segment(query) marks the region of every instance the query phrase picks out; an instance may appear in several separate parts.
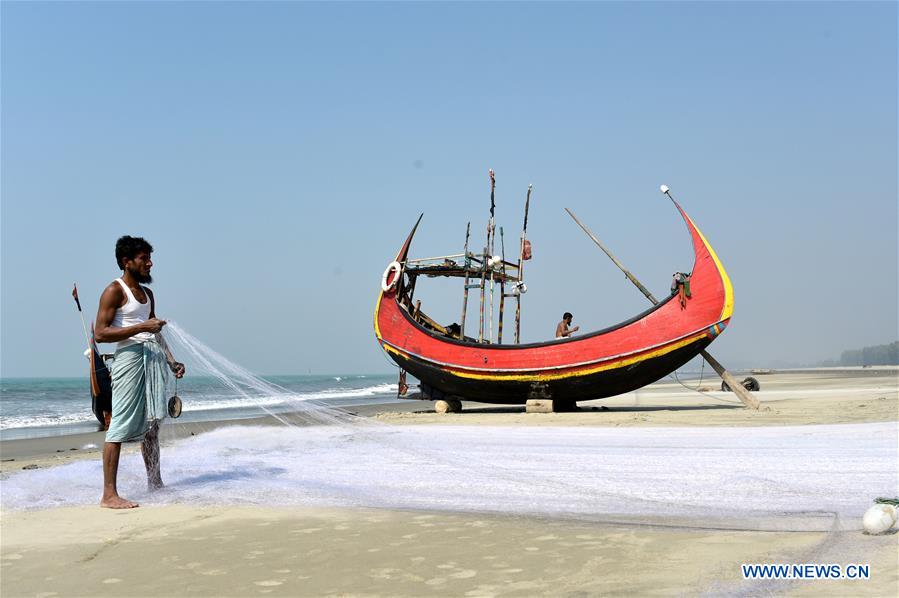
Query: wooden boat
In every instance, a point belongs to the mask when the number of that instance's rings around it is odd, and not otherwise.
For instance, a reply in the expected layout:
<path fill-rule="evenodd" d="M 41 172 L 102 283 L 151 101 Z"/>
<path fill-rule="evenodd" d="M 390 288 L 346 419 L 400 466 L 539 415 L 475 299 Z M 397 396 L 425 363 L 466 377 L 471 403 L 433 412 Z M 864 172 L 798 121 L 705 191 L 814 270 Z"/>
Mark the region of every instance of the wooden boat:
<path fill-rule="evenodd" d="M 646 311 L 606 329 L 567 338 L 527 344 L 498 344 L 467 337 L 455 327 L 441 326 L 423 313 L 412 297 L 418 276 L 456 276 L 483 280 L 489 275 L 508 285 L 517 281 L 515 264 L 504 261 L 492 264 L 487 249 L 482 255 L 468 253 L 467 246 L 462 265 L 449 258 L 438 264 L 408 259 L 409 248 L 422 218 L 416 223 L 385 274 L 374 315 L 374 332 L 381 347 L 401 368 L 420 380 L 423 398 L 454 400 L 466 399 L 499 404 L 523 404 L 535 398 L 570 403 L 613 396 L 638 389 L 671 373 L 701 352 L 726 328 L 733 311 L 733 290 L 728 275 L 706 238 L 678 203 L 674 202 L 691 236 L 695 258 L 689 281 L 689 296 L 682 301 L 677 291 Z"/>

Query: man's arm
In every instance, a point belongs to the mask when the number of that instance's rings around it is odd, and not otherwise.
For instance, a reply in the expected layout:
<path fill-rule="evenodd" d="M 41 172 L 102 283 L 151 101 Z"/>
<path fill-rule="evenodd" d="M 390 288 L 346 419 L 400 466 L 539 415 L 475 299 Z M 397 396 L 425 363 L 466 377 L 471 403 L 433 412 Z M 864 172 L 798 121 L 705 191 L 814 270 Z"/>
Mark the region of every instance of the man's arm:
<path fill-rule="evenodd" d="M 556 335 L 557 337 L 566 338 L 571 336 L 575 332 L 579 330 L 579 326 L 569 329 L 568 325 L 563 321 L 557 326 Z"/>
<path fill-rule="evenodd" d="M 109 343 L 121 341 L 143 332 L 157 333 L 161 330 L 165 322 L 152 318 L 140 324 L 121 328 L 111 326 L 116 311 L 125 301 L 124 292 L 118 283 L 112 282 L 104 291 L 101 297 L 95 324 L 94 336 L 97 342 L 104 343 Z"/>
<path fill-rule="evenodd" d="M 168 364 L 176 378 L 182 378 L 186 370 L 184 364 L 176 361 L 160 330 L 156 335 L 156 339 L 163 349 Z M 151 305 L 150 318 L 155 319 L 155 298 L 152 291 L 149 288 L 143 287 L 148 296 Z"/>
<path fill-rule="evenodd" d="M 174 374 L 176 378 L 182 378 L 186 371 L 186 369 L 183 363 L 176 361 L 169 348 L 161 332 L 156 334 L 157 341 L 163 349 L 168 364 L 171 370 Z"/>
<path fill-rule="evenodd" d="M 149 288 L 141 286 L 147 296 L 150 302 L 150 308 L 149 319 L 156 319 L 155 308 L 155 298 L 153 292 Z"/>

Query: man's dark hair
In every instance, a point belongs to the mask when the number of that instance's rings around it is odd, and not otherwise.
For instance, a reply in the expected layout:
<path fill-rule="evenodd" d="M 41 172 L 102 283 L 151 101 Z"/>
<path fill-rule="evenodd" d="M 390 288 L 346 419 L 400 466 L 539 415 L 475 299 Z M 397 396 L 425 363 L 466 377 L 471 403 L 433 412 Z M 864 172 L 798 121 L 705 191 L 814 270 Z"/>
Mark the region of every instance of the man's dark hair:
<path fill-rule="evenodd" d="M 569 312 L 565 312 L 563 315 L 563 320 L 573 318 L 573 315 Z"/>
<path fill-rule="evenodd" d="M 149 242 L 141 237 L 133 237 L 126 235 L 121 237 L 117 240 L 115 252 L 117 264 L 120 269 L 124 270 L 124 259 L 134 259 L 139 253 L 143 252 L 152 253 L 153 249 Z"/>

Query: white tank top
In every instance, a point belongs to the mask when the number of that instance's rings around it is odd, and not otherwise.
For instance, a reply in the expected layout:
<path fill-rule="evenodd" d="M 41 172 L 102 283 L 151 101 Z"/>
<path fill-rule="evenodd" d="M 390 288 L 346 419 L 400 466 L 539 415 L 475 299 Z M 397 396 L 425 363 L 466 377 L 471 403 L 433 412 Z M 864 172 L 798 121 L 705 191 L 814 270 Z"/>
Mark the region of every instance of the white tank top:
<path fill-rule="evenodd" d="M 149 298 L 149 293 L 144 289 L 145 295 L 147 295 L 147 302 L 143 304 L 137 301 L 128 285 L 120 278 L 116 280 L 124 290 L 127 300 L 125 304 L 116 310 L 112 323 L 112 327 L 121 328 L 132 326 L 145 322 L 149 319 L 151 308 L 151 302 Z M 143 332 L 121 341 L 117 345 L 118 349 L 131 345 L 141 343 L 155 339 L 155 334 L 147 332 Z"/>

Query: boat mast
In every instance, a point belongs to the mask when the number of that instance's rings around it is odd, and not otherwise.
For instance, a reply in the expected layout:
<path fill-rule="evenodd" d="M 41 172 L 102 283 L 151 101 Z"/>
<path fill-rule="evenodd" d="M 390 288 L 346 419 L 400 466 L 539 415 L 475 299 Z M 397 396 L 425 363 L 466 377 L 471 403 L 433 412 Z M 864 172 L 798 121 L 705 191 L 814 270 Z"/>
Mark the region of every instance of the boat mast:
<path fill-rule="evenodd" d="M 505 284 L 506 272 L 505 263 L 503 227 L 499 228 L 501 243 L 501 264 L 502 264 L 500 284 L 500 299 L 498 323 L 497 344 L 502 344 L 504 307 L 505 297 Z"/>
<path fill-rule="evenodd" d="M 493 170 L 489 169 L 489 175 L 491 182 L 491 202 L 490 217 L 487 224 L 487 240 L 482 257 L 483 259 L 481 266 L 481 279 L 480 288 L 481 292 L 480 301 L 480 315 L 478 343 L 483 342 L 485 329 L 485 309 L 486 279 L 491 238 L 494 210 L 494 199 L 495 179 Z"/>
<path fill-rule="evenodd" d="M 468 248 L 469 247 L 470 227 L 470 222 L 467 222 L 464 250 L 464 260 L 463 262 L 465 269 L 462 314 L 461 313 L 460 330 L 460 339 L 465 339 L 465 325 L 467 310 L 469 290 L 469 276 L 470 260 Z"/>
<path fill-rule="evenodd" d="M 523 259 L 526 237 L 526 232 L 528 220 L 529 203 L 533 186 L 529 184 L 527 192 L 523 227 L 520 238 L 520 245 L 517 274 L 518 278 L 516 300 L 515 329 L 515 344 L 520 344 L 520 327 L 521 305 L 521 295 L 524 278 L 523 275 Z"/>
<path fill-rule="evenodd" d="M 495 280 L 495 262 L 494 258 L 495 248 L 495 193 L 494 195 L 495 184 L 494 172 L 490 170 L 491 188 L 491 206 L 489 224 L 489 239 L 488 243 L 489 251 L 489 257 L 485 257 L 490 270 L 490 298 L 488 336 L 489 342 L 493 343 L 494 302 Z"/>

